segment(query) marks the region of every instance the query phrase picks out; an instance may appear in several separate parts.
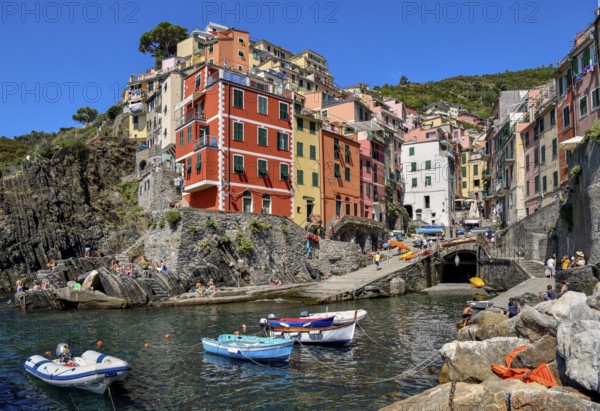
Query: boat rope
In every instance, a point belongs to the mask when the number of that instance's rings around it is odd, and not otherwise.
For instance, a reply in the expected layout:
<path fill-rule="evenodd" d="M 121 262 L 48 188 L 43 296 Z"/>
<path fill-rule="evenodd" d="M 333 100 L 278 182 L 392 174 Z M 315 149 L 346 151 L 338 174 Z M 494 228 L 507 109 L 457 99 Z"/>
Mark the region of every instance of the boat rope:
<path fill-rule="evenodd" d="M 368 384 L 375 384 L 389 381 L 404 377 L 406 375 L 411 374 L 424 368 L 432 363 L 438 359 L 438 353 L 436 352 L 430 356 L 426 359 L 413 367 L 410 368 L 395 376 L 383 379 L 375 379 L 370 377 L 366 377 L 375 381 L 368 381 L 363 383 Z"/>
<path fill-rule="evenodd" d="M 324 367 L 330 370 L 334 371 L 338 371 L 338 369 L 329 366 L 321 361 L 314 355 L 310 352 L 312 350 L 308 349 L 305 349 L 307 350 L 303 350 L 307 353 L 318 363 Z M 301 347 L 306 348 L 308 348 L 298 340 L 297 341 Z"/>
<path fill-rule="evenodd" d="M 362 327 L 358 321 L 357 324 L 357 325 L 362 332 L 374 343 L 377 345 L 381 346 L 382 347 L 386 347 L 383 344 L 379 343 L 375 340 L 369 335 L 368 335 Z"/>
<path fill-rule="evenodd" d="M 116 407 L 115 407 L 112 395 L 110 388 L 110 385 L 108 388 L 108 391 L 111 402 L 113 409 L 113 411 L 116 411 Z"/>
<path fill-rule="evenodd" d="M 457 382 L 453 380 L 451 383 L 451 385 L 449 393 L 449 399 L 448 403 L 449 409 L 450 411 L 454 411 L 454 399 L 456 387 Z"/>
<path fill-rule="evenodd" d="M 79 409 L 74 400 L 70 392 L 69 395 L 74 406 L 77 411 L 79 411 Z"/>
<path fill-rule="evenodd" d="M 268 365 L 262 364 L 247 356 L 240 350 L 238 350 L 239 354 L 240 354 L 246 358 L 248 360 L 249 360 L 257 365 L 265 367 Z"/>

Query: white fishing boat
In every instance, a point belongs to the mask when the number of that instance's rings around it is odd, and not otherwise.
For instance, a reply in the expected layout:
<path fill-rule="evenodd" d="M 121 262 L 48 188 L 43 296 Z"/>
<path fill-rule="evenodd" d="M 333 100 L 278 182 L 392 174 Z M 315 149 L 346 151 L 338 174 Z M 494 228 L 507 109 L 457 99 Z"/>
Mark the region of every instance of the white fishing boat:
<path fill-rule="evenodd" d="M 481 301 L 475 300 L 473 301 L 467 301 L 468 305 L 475 309 L 484 310 L 493 306 L 493 303 L 488 301 Z"/>
<path fill-rule="evenodd" d="M 363 319 L 367 316 L 367 311 L 363 309 L 357 309 L 359 310 L 337 311 L 317 313 L 309 313 L 305 311 L 300 314 L 300 317 L 321 318 L 334 317 L 333 325 L 337 325 L 346 324 L 355 321 L 359 321 Z"/>
<path fill-rule="evenodd" d="M 349 323 L 327 327 L 303 327 L 281 326 L 275 326 L 269 325 L 267 319 L 261 319 L 260 324 L 264 335 L 277 338 L 293 339 L 303 344 L 344 345 L 352 342 L 356 326 L 356 321 Z"/>
<path fill-rule="evenodd" d="M 78 388 L 102 395 L 113 381 L 123 380 L 132 368 L 127 362 L 115 357 L 90 350 L 85 352 L 79 357 L 71 358 L 69 349 L 67 344 L 61 343 L 57 348 L 58 359 L 52 360 L 39 355 L 34 355 L 28 358 L 24 365 L 26 372 L 54 386 Z"/>

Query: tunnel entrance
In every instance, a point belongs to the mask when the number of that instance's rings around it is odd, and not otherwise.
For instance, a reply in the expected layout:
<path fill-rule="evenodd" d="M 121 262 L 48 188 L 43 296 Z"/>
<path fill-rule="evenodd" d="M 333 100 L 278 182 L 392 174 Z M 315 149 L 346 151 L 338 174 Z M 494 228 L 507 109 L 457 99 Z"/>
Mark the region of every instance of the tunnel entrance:
<path fill-rule="evenodd" d="M 436 267 L 438 273 L 439 283 L 468 283 L 470 278 L 477 275 L 477 264 L 476 253 L 469 251 L 458 252 L 452 253 L 444 257 L 445 262 L 439 263 Z M 456 255 L 458 255 L 460 261 L 458 267 L 456 266 L 455 261 Z"/>

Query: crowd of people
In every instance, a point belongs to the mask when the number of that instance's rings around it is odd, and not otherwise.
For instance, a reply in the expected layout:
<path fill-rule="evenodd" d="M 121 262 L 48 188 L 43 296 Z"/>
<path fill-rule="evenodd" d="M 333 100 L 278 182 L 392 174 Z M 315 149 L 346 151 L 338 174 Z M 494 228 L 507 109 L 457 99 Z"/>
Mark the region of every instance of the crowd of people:
<path fill-rule="evenodd" d="M 207 283 L 205 287 L 201 280 L 197 280 L 195 286 L 190 292 L 195 292 L 199 294 L 201 296 L 210 296 L 215 294 L 218 290 L 215 284 L 215 280 L 211 278 Z"/>
<path fill-rule="evenodd" d="M 580 267 L 586 265 L 585 254 L 581 251 L 577 251 L 575 255 L 570 257 L 570 259 L 568 255 L 564 255 L 560 261 L 560 269 L 565 270 L 571 268 Z M 554 278 L 556 273 L 557 267 L 556 254 L 553 254 L 546 262 L 546 266 L 545 273 L 546 277 L 550 278 Z"/>

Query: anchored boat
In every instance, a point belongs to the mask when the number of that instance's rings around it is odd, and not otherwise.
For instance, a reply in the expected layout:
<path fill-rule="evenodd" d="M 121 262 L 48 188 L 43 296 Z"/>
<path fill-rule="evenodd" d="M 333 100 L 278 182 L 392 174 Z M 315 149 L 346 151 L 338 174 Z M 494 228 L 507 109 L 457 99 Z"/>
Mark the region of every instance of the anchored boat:
<path fill-rule="evenodd" d="M 363 309 L 357 309 L 359 310 L 338 311 L 318 313 L 309 313 L 305 311 L 300 314 L 301 317 L 320 318 L 324 318 L 332 316 L 334 317 L 333 321 L 333 325 L 337 325 L 346 324 L 355 321 L 359 321 L 363 319 L 367 316 L 367 311 Z"/>
<path fill-rule="evenodd" d="M 289 361 L 292 349 L 295 341 L 290 339 L 261 337 L 229 334 L 222 334 L 217 339 L 203 338 L 202 342 L 204 350 L 210 353 L 232 358 L 244 360 L 263 361 Z"/>
<path fill-rule="evenodd" d="M 28 358 L 24 365 L 26 372 L 54 386 L 78 388 L 99 394 L 103 394 L 112 382 L 122 380 L 132 368 L 127 362 L 115 357 L 90 350 L 85 352 L 79 357 L 71 358 L 68 344 L 58 344 L 57 351 L 58 359 L 52 360 L 39 355 L 34 355 Z"/>

